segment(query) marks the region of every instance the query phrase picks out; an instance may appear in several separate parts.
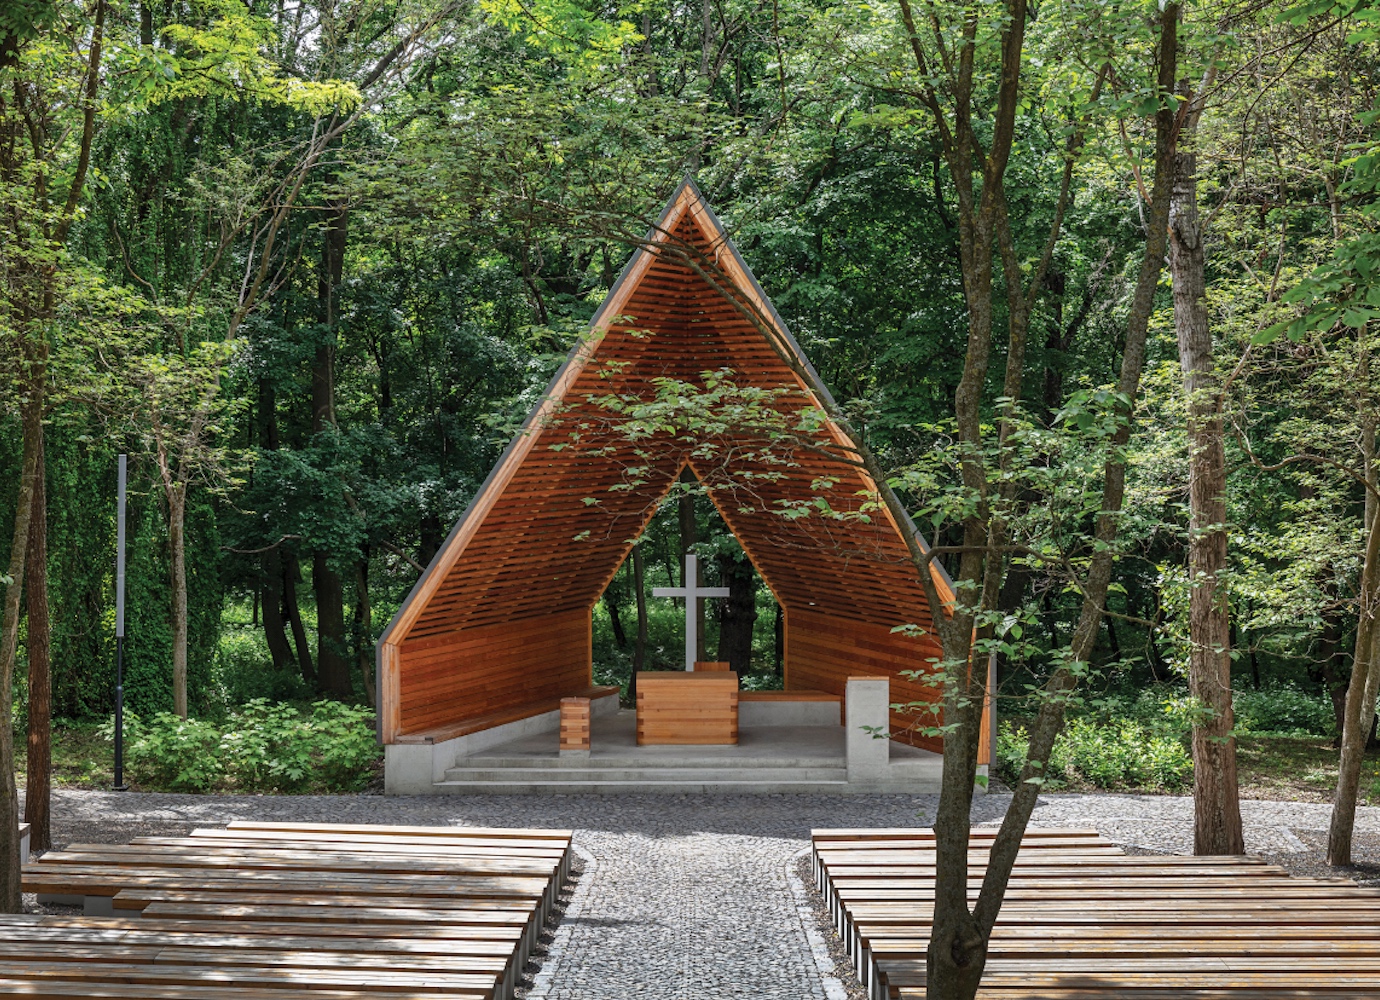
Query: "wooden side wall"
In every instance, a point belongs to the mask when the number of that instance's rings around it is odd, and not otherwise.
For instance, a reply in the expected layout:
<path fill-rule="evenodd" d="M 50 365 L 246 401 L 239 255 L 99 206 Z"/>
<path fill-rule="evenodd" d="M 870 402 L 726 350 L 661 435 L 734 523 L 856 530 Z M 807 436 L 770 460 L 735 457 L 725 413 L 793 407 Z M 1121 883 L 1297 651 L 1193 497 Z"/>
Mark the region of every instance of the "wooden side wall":
<path fill-rule="evenodd" d="M 844 619 L 825 613 L 790 609 L 786 617 L 786 687 L 790 690 L 821 690 L 844 697 L 848 676 L 888 676 L 891 680 L 891 703 L 937 702 L 942 695 L 938 690 L 901 676 L 902 671 L 927 669 L 929 659 L 940 655 L 936 642 L 927 638 L 913 638 L 892 632 L 889 626 Z M 931 725 L 929 716 L 892 712 L 893 730 L 908 730 L 922 720 Z M 942 749 L 942 739 L 913 735 L 905 741 L 937 752 Z"/>
<path fill-rule="evenodd" d="M 461 723 L 539 700 L 559 697 L 580 691 L 591 685 L 591 617 L 588 608 L 476 628 L 398 645 L 396 656 L 398 710 L 384 739 Z"/>

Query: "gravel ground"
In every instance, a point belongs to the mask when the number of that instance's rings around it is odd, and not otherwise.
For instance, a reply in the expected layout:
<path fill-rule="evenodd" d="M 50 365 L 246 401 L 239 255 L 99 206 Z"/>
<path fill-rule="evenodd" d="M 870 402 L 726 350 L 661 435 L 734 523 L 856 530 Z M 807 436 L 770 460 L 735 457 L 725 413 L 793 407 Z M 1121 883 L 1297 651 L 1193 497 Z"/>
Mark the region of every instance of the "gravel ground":
<path fill-rule="evenodd" d="M 811 827 L 925 825 L 938 802 L 934 796 L 453 796 L 431 797 L 333 796 L 204 796 L 59 790 L 53 801 L 54 842 L 122 842 L 139 835 L 172 835 L 237 819 L 335 822 L 564 827 L 575 828 L 579 878 L 565 893 L 563 919 L 549 927 L 521 992 L 529 1000 L 706 1000 L 730 996 L 788 1000 L 861 1000 L 861 988 L 814 891 L 808 863 L 801 863 Z M 1033 825 L 1093 827 L 1136 852 L 1188 853 L 1192 842 L 1192 799 L 1163 796 L 1056 794 L 1041 797 Z M 1339 874 L 1320 862 L 1330 807 L 1320 803 L 1242 801 L 1248 850 L 1300 874 Z M 1380 808 L 1358 809 L 1355 868 L 1344 874 L 1380 883 Z M 974 821 L 997 822 L 1009 797 L 993 793 L 975 800 Z"/>

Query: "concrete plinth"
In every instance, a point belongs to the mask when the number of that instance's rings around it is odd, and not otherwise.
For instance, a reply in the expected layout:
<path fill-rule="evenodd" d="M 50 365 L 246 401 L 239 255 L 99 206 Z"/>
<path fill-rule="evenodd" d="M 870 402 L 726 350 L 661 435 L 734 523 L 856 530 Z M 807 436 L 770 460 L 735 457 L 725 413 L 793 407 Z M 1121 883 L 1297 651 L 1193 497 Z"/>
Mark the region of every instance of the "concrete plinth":
<path fill-rule="evenodd" d="M 889 775 L 891 742 L 889 738 L 889 679 L 885 677 L 851 677 L 847 680 L 845 701 L 846 707 L 845 732 L 848 781 L 863 783 L 885 782 Z"/>

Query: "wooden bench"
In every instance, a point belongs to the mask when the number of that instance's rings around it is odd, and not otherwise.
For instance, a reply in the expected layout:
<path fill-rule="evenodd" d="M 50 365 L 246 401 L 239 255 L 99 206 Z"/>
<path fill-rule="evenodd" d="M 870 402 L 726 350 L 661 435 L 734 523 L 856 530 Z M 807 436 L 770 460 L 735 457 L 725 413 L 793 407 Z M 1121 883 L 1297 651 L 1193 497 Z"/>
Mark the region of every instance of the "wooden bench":
<path fill-rule="evenodd" d="M 558 852 L 561 862 L 559 878 L 563 881 L 569 874 L 573 831 L 560 829 L 512 828 L 386 826 L 369 824 L 272 823 L 253 821 L 231 822 L 222 833 L 227 837 L 307 841 L 324 847 L 334 843 L 344 843 L 359 851 L 367 848 L 391 850 L 403 845 L 427 846 L 433 852 L 469 853 L 476 849 L 501 848 L 551 850 Z M 207 834 L 211 831 L 194 831 L 192 835 Z"/>
<path fill-rule="evenodd" d="M 738 675 L 733 672 L 640 671 L 637 676 L 636 741 L 638 745 L 723 745 L 738 743 Z"/>
<path fill-rule="evenodd" d="M 559 863 L 557 859 L 477 857 L 439 857 L 427 859 L 411 855 L 403 855 L 238 848 L 233 851 L 217 850 L 204 841 L 193 841 L 192 846 L 159 844 L 108 845 L 98 844 L 73 844 L 63 851 L 50 852 L 41 859 L 44 865 L 118 865 L 130 870 L 150 867 L 207 870 L 240 869 L 261 869 L 306 872 L 367 873 L 378 875 L 517 875 L 547 878 L 554 876 Z"/>
<path fill-rule="evenodd" d="M 561 698 L 570 696 L 587 698 L 592 701 L 604 697 L 616 697 L 621 690 L 616 686 L 593 686 L 562 696 L 527 702 L 510 708 L 428 730 L 398 735 L 394 739 L 395 743 L 409 745 L 422 745 L 439 743 L 514 722 L 559 710 Z"/>
<path fill-rule="evenodd" d="M 1024 838 L 992 938 L 979 997 L 1005 1000 L 1106 1000 L 1110 998 L 1260 1000 L 1316 994 L 1357 1000 L 1380 996 L 1380 893 L 1343 880 L 1295 878 L 1254 858 L 1228 857 L 1128 856 L 1089 830 L 1033 830 Z M 926 959 L 934 900 L 935 842 L 930 830 L 815 830 L 816 873 L 830 912 L 874 1000 L 918 1000 L 924 996 Z M 970 894 L 977 894 L 995 833 L 975 830 L 969 844 Z"/>
<path fill-rule="evenodd" d="M 0 992 L 38 996 L 106 996 L 227 1000 L 301 992 L 314 1000 L 415 997 L 508 1000 L 569 865 L 571 831 L 440 828 L 292 824 L 245 824 L 243 829 L 201 830 L 185 838 L 143 838 L 129 845 L 73 844 L 23 868 L 24 889 L 58 901 L 84 901 L 89 911 L 113 914 L 65 920 L 0 916 Z M 143 912 L 137 920 L 112 915 Z"/>

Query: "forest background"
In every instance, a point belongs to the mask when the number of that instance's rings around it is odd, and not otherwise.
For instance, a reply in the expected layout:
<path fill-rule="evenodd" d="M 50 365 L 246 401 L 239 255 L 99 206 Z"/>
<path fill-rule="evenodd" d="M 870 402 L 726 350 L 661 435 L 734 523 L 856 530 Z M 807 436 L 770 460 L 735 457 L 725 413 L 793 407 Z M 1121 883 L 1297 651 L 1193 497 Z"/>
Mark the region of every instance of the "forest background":
<path fill-rule="evenodd" d="M 125 699 L 138 727 L 162 712 L 193 718 L 146 743 L 146 780 L 171 787 L 222 788 L 230 771 L 167 766 L 241 728 L 314 719 L 325 740 L 369 731 L 374 642 L 583 328 L 679 177 L 693 172 L 788 324 L 941 551 L 964 537 L 953 412 L 968 349 L 971 296 L 963 276 L 962 197 L 898 7 L 803 2 L 597 5 L 570 0 L 61 3 L 19 0 L 0 13 L 0 516 L 31 557 L 7 594 L 3 655 L 14 656 L 17 731 L 50 712 L 74 746 L 110 717 L 114 685 L 114 456 L 131 457 Z M 1210 356 L 1204 370 L 1226 457 L 1223 519 L 1189 531 L 1190 418 L 1168 271 L 1156 288 L 1134 421 L 1117 425 L 1116 386 L 1151 210 L 1156 114 L 1172 101 L 1156 83 L 1155 32 L 1165 5 L 1047 1 L 1030 7 L 1003 207 L 1013 239 L 996 264 L 1015 286 L 1038 272 L 1024 321 L 1020 469 L 999 465 L 1023 518 L 998 597 L 1003 762 L 1019 771 L 1027 691 L 1057 670 L 1081 614 L 1077 574 L 1103 542 L 1088 537 L 1099 496 L 1082 474 L 1117 451 L 1129 470 L 1109 594 L 1085 684 L 1054 764 L 1062 780 L 1176 789 L 1191 778 L 1186 736 L 1202 709 L 1189 695 L 1192 539 L 1212 535 L 1227 546 L 1221 588 L 1239 731 L 1302 740 L 1300 748 L 1241 744 L 1297 778 L 1301 759 L 1330 787 L 1353 661 L 1367 607 L 1368 528 L 1375 523 L 1377 417 L 1368 332 L 1380 309 L 1374 274 L 1376 40 L 1366 4 L 1205 3 L 1184 5 L 1178 46 L 1185 147 L 1194 154 Z M 677 609 L 635 594 L 678 579 L 686 550 L 735 595 L 707 611 L 706 653 L 731 660 L 753 687 L 781 683 L 776 603 L 703 497 L 666 504 L 596 610 L 596 680 L 625 684 L 633 666 L 677 663 Z M 981 387 L 984 420 L 1009 419 L 1002 343 Z M 238 775 L 244 786 L 303 788 L 302 763 L 286 775 Z M 998 86 L 994 42 L 982 36 L 977 88 Z M 965 6 L 916 4 L 947 34 Z M 1008 326 L 1022 302 L 995 292 L 989 308 Z M 361 773 L 353 756 L 332 770 L 347 785 Z M 1010 5 L 976 5 L 999 21 Z"/>

